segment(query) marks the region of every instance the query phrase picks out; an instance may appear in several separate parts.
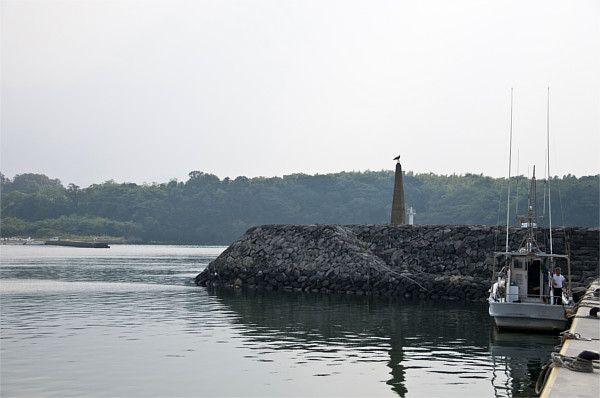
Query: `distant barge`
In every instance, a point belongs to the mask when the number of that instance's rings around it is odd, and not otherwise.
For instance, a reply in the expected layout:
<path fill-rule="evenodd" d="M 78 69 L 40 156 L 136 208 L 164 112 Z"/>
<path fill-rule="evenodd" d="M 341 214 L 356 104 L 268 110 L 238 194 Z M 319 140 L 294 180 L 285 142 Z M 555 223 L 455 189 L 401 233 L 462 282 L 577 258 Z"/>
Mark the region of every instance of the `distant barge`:
<path fill-rule="evenodd" d="M 51 239 L 46 241 L 44 245 L 48 245 L 67 246 L 71 247 L 92 248 L 110 248 L 107 242 L 91 241 L 86 241 L 66 240 L 62 240 L 55 238 Z"/>

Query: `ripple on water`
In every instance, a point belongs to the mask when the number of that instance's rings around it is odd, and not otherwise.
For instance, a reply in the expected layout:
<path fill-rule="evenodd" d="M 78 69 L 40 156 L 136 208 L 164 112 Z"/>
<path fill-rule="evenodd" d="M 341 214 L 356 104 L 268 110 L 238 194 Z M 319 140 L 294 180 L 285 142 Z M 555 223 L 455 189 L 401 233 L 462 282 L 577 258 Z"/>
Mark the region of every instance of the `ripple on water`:
<path fill-rule="evenodd" d="M 257 395 L 286 396 L 292 392 L 299 395 L 424 396 L 449 392 L 457 396 L 515 396 L 513 374 L 502 374 L 503 369 L 529 370 L 527 361 L 507 363 L 511 354 L 491 354 L 486 308 L 475 306 L 455 309 L 457 304 L 430 303 L 426 305 L 373 299 L 300 294 L 296 295 L 215 291 L 195 287 L 190 280 L 210 260 L 209 256 L 191 254 L 202 250 L 158 247 L 118 247 L 105 252 L 15 248 L 19 255 L 11 257 L 2 253 L 1 305 L 2 313 L 2 396 L 121 396 L 140 395 L 153 396 L 232 395 L 244 395 L 251 391 Z M 519 344 L 535 348 L 534 360 L 540 356 L 539 340 Z M 496 350 L 503 351 L 515 344 L 511 340 L 494 344 Z M 24 253 L 39 253 L 30 257 Z M 526 352 L 519 346 L 518 353 Z"/>
<path fill-rule="evenodd" d="M 27 294 L 61 294 L 73 292 L 88 292 L 92 293 L 97 292 L 108 292 L 112 293 L 125 292 L 137 292 L 156 291 L 179 290 L 195 288 L 191 286 L 184 286 L 157 284 L 140 283 L 77 281 L 67 282 L 54 280 L 36 279 L 30 279 L 26 280 L 20 279 L 3 279 L 0 281 L 1 293 L 3 295 L 16 294 L 20 295 Z"/>

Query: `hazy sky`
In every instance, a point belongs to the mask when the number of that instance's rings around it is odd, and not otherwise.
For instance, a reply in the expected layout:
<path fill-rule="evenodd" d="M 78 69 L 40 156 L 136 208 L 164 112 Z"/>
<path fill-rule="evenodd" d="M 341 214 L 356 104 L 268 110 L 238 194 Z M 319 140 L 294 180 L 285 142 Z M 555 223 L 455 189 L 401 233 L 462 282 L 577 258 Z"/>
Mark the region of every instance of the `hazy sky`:
<path fill-rule="evenodd" d="M 7 177 L 32 171 L 84 187 L 109 180 L 141 183 L 186 181 L 189 171 L 198 170 L 224 177 L 280 176 L 285 174 L 394 169 L 393 157 L 400 154 L 404 170 L 442 174 L 471 173 L 500 177 L 507 176 L 510 123 L 510 88 L 514 87 L 513 136 L 513 172 L 526 175 L 534 164 L 539 178 L 545 177 L 547 86 L 550 90 L 550 174 L 590 175 L 600 173 L 600 1 L 454 0 L 333 1 L 327 0 L 38 0 L 1 0 L 1 169 Z"/>

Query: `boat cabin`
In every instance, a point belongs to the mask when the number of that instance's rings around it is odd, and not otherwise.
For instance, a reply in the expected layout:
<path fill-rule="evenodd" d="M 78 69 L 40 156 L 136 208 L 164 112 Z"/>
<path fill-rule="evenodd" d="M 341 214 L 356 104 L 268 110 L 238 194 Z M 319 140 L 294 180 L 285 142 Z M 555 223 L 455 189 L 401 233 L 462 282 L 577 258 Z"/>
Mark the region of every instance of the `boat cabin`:
<path fill-rule="evenodd" d="M 567 256 L 555 255 L 548 255 L 544 253 L 528 253 L 524 250 L 519 252 L 497 253 L 494 259 L 495 264 L 501 256 L 505 258 L 501 260 L 505 262 L 504 267 L 500 272 L 500 280 L 504 281 L 505 286 L 498 286 L 502 291 L 497 291 L 499 299 L 504 296 L 503 302 L 512 302 L 552 303 L 553 295 L 553 291 L 551 283 L 553 270 L 558 265 L 555 260 L 561 258 L 566 258 L 568 262 Z"/>

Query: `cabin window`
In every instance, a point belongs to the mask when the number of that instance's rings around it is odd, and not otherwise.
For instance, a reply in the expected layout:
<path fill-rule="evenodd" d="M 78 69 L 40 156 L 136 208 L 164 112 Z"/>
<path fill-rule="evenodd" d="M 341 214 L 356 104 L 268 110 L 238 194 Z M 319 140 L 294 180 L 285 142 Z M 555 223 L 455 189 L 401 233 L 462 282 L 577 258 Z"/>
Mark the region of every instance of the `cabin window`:
<path fill-rule="evenodd" d="M 519 259 L 515 259 L 514 262 L 513 268 L 516 269 L 526 269 L 525 265 L 525 261 Z"/>

